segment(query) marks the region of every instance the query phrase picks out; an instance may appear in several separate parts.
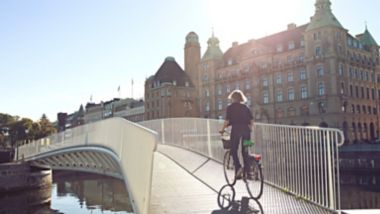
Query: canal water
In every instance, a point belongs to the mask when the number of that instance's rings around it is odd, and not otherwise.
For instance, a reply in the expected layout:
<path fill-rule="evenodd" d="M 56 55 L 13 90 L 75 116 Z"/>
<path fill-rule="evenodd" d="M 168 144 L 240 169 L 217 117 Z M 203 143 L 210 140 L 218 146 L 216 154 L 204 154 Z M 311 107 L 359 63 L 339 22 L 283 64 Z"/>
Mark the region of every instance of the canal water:
<path fill-rule="evenodd" d="M 120 214 L 133 213 L 128 194 L 125 188 L 123 181 L 108 177 L 93 174 L 73 172 L 55 171 L 53 178 L 53 186 L 50 188 L 11 194 L 6 196 L 0 194 L 0 213 L 51 214 L 85 214 L 89 213 L 94 214 L 98 213 L 107 214 Z M 346 174 L 344 173 L 340 176 L 346 180 L 341 186 L 341 205 L 342 209 L 380 209 L 380 184 L 376 182 L 376 178 L 380 180 L 380 177 L 376 176 Z"/>
<path fill-rule="evenodd" d="M 105 214 L 122 214 L 133 213 L 132 207 L 129 201 L 129 197 L 123 181 L 108 177 L 92 174 L 72 172 L 55 171 L 53 177 L 53 187 L 40 190 L 22 192 L 0 197 L 0 213 L 51 214 L 85 214 L 89 213 L 94 214 L 98 213 Z"/>

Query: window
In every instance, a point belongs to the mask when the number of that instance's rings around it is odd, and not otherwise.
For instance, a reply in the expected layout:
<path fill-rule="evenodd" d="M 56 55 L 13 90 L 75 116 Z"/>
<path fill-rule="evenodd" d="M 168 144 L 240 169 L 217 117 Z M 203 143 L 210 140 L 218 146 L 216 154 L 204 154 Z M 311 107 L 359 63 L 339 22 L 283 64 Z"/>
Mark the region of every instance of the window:
<path fill-rule="evenodd" d="M 223 104 L 222 100 L 218 100 L 218 110 L 222 110 L 223 108 Z"/>
<path fill-rule="evenodd" d="M 289 101 L 293 101 L 295 98 L 294 90 L 295 89 L 292 88 L 288 89 L 288 99 Z"/>
<path fill-rule="evenodd" d="M 322 65 L 318 65 L 316 69 L 317 75 L 319 77 L 324 76 L 324 69 Z"/>
<path fill-rule="evenodd" d="M 238 81 L 235 85 L 235 89 L 238 90 L 240 89 L 240 85 Z"/>
<path fill-rule="evenodd" d="M 361 87 L 361 98 L 365 98 L 365 94 L 364 87 Z"/>
<path fill-rule="evenodd" d="M 268 86 L 268 80 L 269 79 L 265 78 L 263 80 L 263 85 L 264 87 Z"/>
<path fill-rule="evenodd" d="M 375 100 L 375 89 L 370 90 L 372 91 L 372 99 Z"/>
<path fill-rule="evenodd" d="M 300 72 L 300 80 L 306 80 L 306 70 L 305 69 L 301 69 Z"/>
<path fill-rule="evenodd" d="M 352 98 L 353 94 L 353 87 L 354 86 L 350 85 L 350 95 Z"/>
<path fill-rule="evenodd" d="M 245 83 L 245 89 L 248 90 L 251 88 L 251 84 L 250 80 L 246 80 Z"/>
<path fill-rule="evenodd" d="M 296 109 L 292 107 L 288 108 L 288 113 L 287 113 L 289 117 L 296 116 Z"/>
<path fill-rule="evenodd" d="M 208 81 L 208 74 L 204 74 L 203 76 L 203 80 L 206 81 Z"/>
<path fill-rule="evenodd" d="M 338 68 L 339 72 L 339 76 L 343 76 L 344 74 L 344 65 L 343 64 L 339 64 L 339 70 Z"/>
<path fill-rule="evenodd" d="M 315 56 L 319 57 L 320 55 L 321 57 L 321 48 L 320 47 L 316 47 L 315 50 Z"/>
<path fill-rule="evenodd" d="M 309 115 L 309 107 L 306 105 L 302 106 L 300 109 L 301 111 L 301 115 L 304 116 Z"/>
<path fill-rule="evenodd" d="M 372 114 L 372 107 L 370 106 L 367 107 L 368 111 L 368 114 Z"/>
<path fill-rule="evenodd" d="M 218 95 L 222 95 L 222 89 L 221 85 L 218 85 L 217 87 Z"/>
<path fill-rule="evenodd" d="M 264 91 L 263 94 L 263 102 L 264 104 L 268 104 L 269 102 L 269 95 L 268 91 Z"/>
<path fill-rule="evenodd" d="M 349 77 L 352 78 L 354 77 L 354 72 L 352 67 L 349 67 Z"/>
<path fill-rule="evenodd" d="M 226 88 L 226 92 L 229 93 L 230 93 L 230 89 L 231 90 L 229 85 L 227 85 Z"/>
<path fill-rule="evenodd" d="M 300 42 L 300 46 L 303 47 L 305 46 L 305 42 L 303 37 Z"/>
<path fill-rule="evenodd" d="M 277 91 L 276 101 L 278 102 L 282 102 L 283 100 L 283 92 L 281 91 Z"/>
<path fill-rule="evenodd" d="M 210 106 L 209 102 L 207 102 L 205 108 L 206 112 L 210 111 Z"/>
<path fill-rule="evenodd" d="M 207 89 L 205 89 L 205 97 L 209 97 L 210 95 L 210 91 Z"/>
<path fill-rule="evenodd" d="M 301 86 L 301 99 L 306 99 L 308 96 L 307 90 L 306 86 Z"/>
<path fill-rule="evenodd" d="M 304 62 L 305 56 L 303 54 L 299 56 L 299 60 L 300 62 Z"/>
<path fill-rule="evenodd" d="M 251 99 L 252 98 L 248 96 L 247 99 L 247 106 L 249 106 L 250 107 L 252 103 Z"/>
<path fill-rule="evenodd" d="M 357 105 L 356 108 L 357 111 L 360 115 L 361 111 L 360 105 Z"/>
<path fill-rule="evenodd" d="M 294 80 L 293 76 L 293 72 L 289 72 L 287 76 L 288 78 L 287 77 L 288 81 L 289 82 L 293 82 Z"/>
<path fill-rule="evenodd" d="M 367 98 L 369 101 L 370 97 L 370 89 L 369 88 L 365 89 L 367 90 Z"/>
<path fill-rule="evenodd" d="M 288 49 L 291 50 L 295 48 L 295 42 L 293 41 L 289 41 L 288 45 Z"/>
<path fill-rule="evenodd" d="M 173 84 L 175 87 L 177 84 L 177 83 L 174 79 Z"/>
<path fill-rule="evenodd" d="M 277 45 L 277 52 L 282 52 L 283 51 L 283 47 L 282 44 L 278 44 L 280 45 Z"/>
<path fill-rule="evenodd" d="M 325 95 L 325 86 L 323 82 L 320 82 L 318 85 L 318 95 L 321 96 Z"/>
<path fill-rule="evenodd" d="M 281 74 L 277 74 L 276 77 L 276 83 L 278 84 L 282 84 L 282 78 Z"/>
<path fill-rule="evenodd" d="M 355 113 L 355 105 L 353 103 L 351 106 L 351 111 L 354 115 Z"/>
<path fill-rule="evenodd" d="M 319 113 L 326 113 L 326 104 L 324 102 L 320 102 L 319 101 L 318 106 Z"/>
<path fill-rule="evenodd" d="M 341 82 L 341 88 L 340 92 L 341 94 L 345 94 L 345 87 L 344 82 Z"/>
<path fill-rule="evenodd" d="M 357 86 L 355 86 L 356 98 L 359 98 L 359 87 Z"/>

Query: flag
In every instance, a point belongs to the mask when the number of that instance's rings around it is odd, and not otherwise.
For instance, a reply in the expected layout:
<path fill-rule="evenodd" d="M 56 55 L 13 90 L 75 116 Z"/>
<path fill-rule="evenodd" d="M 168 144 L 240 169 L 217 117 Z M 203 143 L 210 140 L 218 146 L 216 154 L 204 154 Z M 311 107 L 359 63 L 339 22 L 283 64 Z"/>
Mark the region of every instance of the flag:
<path fill-rule="evenodd" d="M 90 97 L 90 102 L 92 102 L 93 96 L 92 94 Z"/>
<path fill-rule="evenodd" d="M 132 77 L 131 83 L 133 86 L 134 82 L 133 79 Z"/>
<path fill-rule="evenodd" d="M 120 86 L 119 84 L 117 91 L 120 92 Z"/>

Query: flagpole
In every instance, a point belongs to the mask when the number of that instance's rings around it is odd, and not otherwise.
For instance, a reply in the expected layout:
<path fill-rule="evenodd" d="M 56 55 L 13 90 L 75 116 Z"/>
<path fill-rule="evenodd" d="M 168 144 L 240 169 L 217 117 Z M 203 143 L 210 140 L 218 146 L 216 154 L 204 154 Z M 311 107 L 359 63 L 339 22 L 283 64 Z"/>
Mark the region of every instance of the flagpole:
<path fill-rule="evenodd" d="M 133 100 L 133 88 L 134 82 L 132 77 L 131 84 L 131 97 Z"/>

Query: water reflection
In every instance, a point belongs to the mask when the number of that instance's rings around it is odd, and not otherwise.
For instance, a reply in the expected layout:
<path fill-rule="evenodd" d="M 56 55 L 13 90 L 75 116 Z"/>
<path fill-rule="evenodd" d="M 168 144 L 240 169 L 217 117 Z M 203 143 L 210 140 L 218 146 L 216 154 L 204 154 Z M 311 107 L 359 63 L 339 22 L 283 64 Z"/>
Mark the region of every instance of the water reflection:
<path fill-rule="evenodd" d="M 65 213 L 88 213 L 89 209 L 93 213 L 131 213 L 133 212 L 129 197 L 124 185 L 123 181 L 107 177 L 97 175 L 69 172 L 55 172 L 53 179 L 54 183 L 53 188 L 53 196 L 51 206 L 52 209 Z"/>
<path fill-rule="evenodd" d="M 361 169 L 352 170 L 350 169 L 343 169 L 340 177 L 341 189 L 341 205 L 342 209 L 380 209 L 380 172 L 361 168 Z"/>
<path fill-rule="evenodd" d="M 31 190 L 23 191 L 12 193 L 0 193 L 0 213 L 17 213 L 21 214 L 32 213 L 40 213 L 40 210 L 45 209 L 46 206 L 49 206 L 51 199 L 51 187 L 45 187 L 47 188 Z"/>

